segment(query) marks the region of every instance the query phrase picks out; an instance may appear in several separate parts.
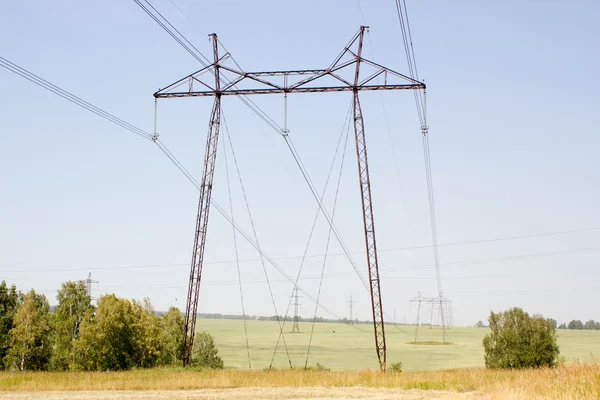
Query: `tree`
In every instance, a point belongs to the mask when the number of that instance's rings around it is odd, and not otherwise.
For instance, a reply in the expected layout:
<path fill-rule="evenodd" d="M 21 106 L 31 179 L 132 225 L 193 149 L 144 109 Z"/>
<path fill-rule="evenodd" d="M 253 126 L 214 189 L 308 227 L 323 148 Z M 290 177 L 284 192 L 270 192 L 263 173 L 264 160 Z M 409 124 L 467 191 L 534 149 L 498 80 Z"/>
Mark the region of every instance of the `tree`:
<path fill-rule="evenodd" d="M 218 354 L 218 350 L 215 345 L 213 337 L 208 332 L 200 332 L 195 335 L 194 344 L 190 361 L 190 365 L 192 366 L 215 369 L 222 369 L 224 366 L 224 362 Z"/>
<path fill-rule="evenodd" d="M 585 324 L 583 329 L 590 330 L 594 330 L 596 324 L 594 320 L 588 320 Z"/>
<path fill-rule="evenodd" d="M 83 319 L 79 332 L 79 337 L 73 342 L 74 358 L 74 365 L 76 369 L 104 371 L 126 370 L 135 367 L 148 368 L 158 365 L 162 357 L 165 346 L 164 326 L 156 315 L 148 299 L 140 303 L 118 298 L 114 295 L 105 295 L 100 298 L 93 314 L 89 311 Z"/>
<path fill-rule="evenodd" d="M 480 320 L 474 325 L 478 328 L 482 328 L 485 327 L 485 324 Z"/>
<path fill-rule="evenodd" d="M 579 320 L 571 320 L 568 325 L 568 329 L 575 329 L 579 330 L 584 329 L 584 327 L 583 323 Z"/>
<path fill-rule="evenodd" d="M 132 308 L 134 313 L 132 330 L 133 334 L 132 340 L 133 354 L 133 361 L 135 366 L 146 368 L 152 367 L 158 364 L 161 358 L 165 344 L 162 321 L 155 315 L 155 311 L 148 298 L 145 298 L 142 303 L 133 301 Z"/>
<path fill-rule="evenodd" d="M 12 285 L 9 289 L 5 281 L 0 282 L 0 371 L 5 367 L 2 361 L 8 353 L 10 336 L 9 332 L 13 327 L 13 319 L 18 305 L 19 297 L 15 285 Z"/>
<path fill-rule="evenodd" d="M 557 339 L 554 326 L 550 321 L 540 316 L 530 316 L 520 308 L 513 308 L 507 311 L 498 313 L 491 312 L 489 319 L 490 334 L 486 335 L 483 340 L 485 355 L 485 365 L 489 368 L 526 368 L 547 366 L 551 367 L 556 364 L 559 352 L 556 340 Z"/>
<path fill-rule="evenodd" d="M 567 329 L 567 327 L 565 323 L 561 323 L 558 328 L 559 329 Z"/>
<path fill-rule="evenodd" d="M 79 337 L 73 344 L 75 368 L 85 370 L 125 370 L 134 367 L 132 339 L 134 335 L 132 330 L 133 316 L 132 306 L 129 301 L 119 299 L 114 295 L 107 295 L 99 297 L 97 308 L 94 313 L 88 312 L 80 325 Z"/>
<path fill-rule="evenodd" d="M 74 357 L 73 344 L 79 336 L 80 327 L 84 319 L 93 309 L 91 303 L 91 299 L 88 295 L 86 286 L 84 281 L 74 282 L 70 282 L 63 283 L 57 295 L 58 305 L 54 312 L 53 324 L 54 346 L 51 361 L 52 369 L 59 370 L 68 370 L 74 363 Z"/>
<path fill-rule="evenodd" d="M 164 336 L 164 350 L 162 355 L 161 364 L 166 365 L 177 363 L 181 359 L 183 347 L 182 346 L 184 330 L 184 319 L 179 309 L 172 307 L 162 317 L 162 323 L 163 327 L 162 331 Z"/>
<path fill-rule="evenodd" d="M 553 329 L 556 329 L 558 325 L 557 321 L 553 319 L 548 319 L 549 323 L 555 328 Z"/>
<path fill-rule="evenodd" d="M 43 370 L 47 369 L 49 362 L 51 353 L 49 311 L 49 305 L 45 296 L 37 294 L 32 290 L 23 297 L 23 301 L 19 304 L 13 319 L 13 327 L 9 332 L 10 336 L 8 353 L 5 359 L 5 365 L 10 369 L 17 369 L 22 371 L 29 370 Z"/>

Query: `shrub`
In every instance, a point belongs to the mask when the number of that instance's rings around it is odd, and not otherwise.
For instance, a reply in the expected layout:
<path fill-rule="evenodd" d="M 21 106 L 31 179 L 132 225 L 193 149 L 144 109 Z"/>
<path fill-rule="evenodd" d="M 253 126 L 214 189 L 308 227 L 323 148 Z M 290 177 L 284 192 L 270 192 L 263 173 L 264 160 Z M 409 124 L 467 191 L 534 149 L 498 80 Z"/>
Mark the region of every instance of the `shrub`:
<path fill-rule="evenodd" d="M 213 337 L 208 332 L 200 332 L 195 335 L 193 348 L 190 361 L 190 366 L 217 369 L 223 369 L 224 363 L 220 356 L 218 354 L 218 350 L 215 345 Z"/>
<path fill-rule="evenodd" d="M 402 362 L 395 362 L 390 365 L 388 369 L 389 371 L 398 373 L 402 372 L 402 368 L 403 366 Z"/>
<path fill-rule="evenodd" d="M 519 308 L 513 308 L 507 311 L 498 313 L 491 312 L 489 319 L 490 334 L 486 335 L 483 340 L 485 355 L 485 365 L 489 368 L 504 368 L 508 369 L 519 368 L 537 368 L 546 366 L 551 367 L 556 366 L 559 350 L 554 326 L 551 321 L 539 316 L 531 316 Z"/>

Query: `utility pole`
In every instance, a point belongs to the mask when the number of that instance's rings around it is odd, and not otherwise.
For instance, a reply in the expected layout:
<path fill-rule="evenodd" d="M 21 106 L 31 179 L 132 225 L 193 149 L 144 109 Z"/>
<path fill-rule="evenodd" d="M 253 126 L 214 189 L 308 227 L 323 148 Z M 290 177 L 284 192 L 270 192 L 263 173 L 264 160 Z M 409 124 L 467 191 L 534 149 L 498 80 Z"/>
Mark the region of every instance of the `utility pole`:
<path fill-rule="evenodd" d="M 293 322 L 292 333 L 298 333 L 300 332 L 299 327 L 299 301 L 298 288 L 299 287 L 295 286 L 294 291 L 294 317 Z"/>
<path fill-rule="evenodd" d="M 188 364 L 193 344 L 209 211 L 221 114 L 221 96 L 243 96 L 265 94 L 283 94 L 286 100 L 290 93 L 352 92 L 354 129 L 363 217 L 363 224 L 370 290 L 376 352 L 381 370 L 386 371 L 386 349 L 381 290 L 376 242 L 364 120 L 359 98 L 359 91 L 392 90 L 425 90 L 425 84 L 362 57 L 363 39 L 367 27 L 362 26 L 331 65 L 324 69 L 290 70 L 251 72 L 242 71 L 238 64 L 232 60 L 231 54 L 225 50 L 223 55 L 219 53 L 219 42 L 216 34 L 211 34 L 214 62 L 154 93 L 154 98 L 214 97 L 214 105 L 210 120 L 200 190 L 200 196 L 189 282 L 185 319 L 183 345 L 183 365 Z M 361 67 L 369 71 L 360 76 Z M 383 78 L 383 83 L 376 83 L 377 78 Z M 284 138 L 287 133 L 287 123 L 285 129 Z"/>
<path fill-rule="evenodd" d="M 352 300 L 352 295 L 350 295 L 350 300 L 348 301 L 349 305 L 349 324 L 353 324 L 354 323 L 353 316 L 353 304 L 356 302 Z"/>

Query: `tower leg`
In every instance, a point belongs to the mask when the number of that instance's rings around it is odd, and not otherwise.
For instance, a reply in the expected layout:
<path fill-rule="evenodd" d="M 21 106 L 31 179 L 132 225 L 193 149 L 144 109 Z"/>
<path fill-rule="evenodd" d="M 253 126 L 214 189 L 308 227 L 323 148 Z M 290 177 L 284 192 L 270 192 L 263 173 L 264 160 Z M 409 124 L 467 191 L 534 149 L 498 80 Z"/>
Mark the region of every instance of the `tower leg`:
<path fill-rule="evenodd" d="M 378 265 L 378 261 L 372 204 L 370 181 L 367 155 L 367 151 L 363 117 L 358 95 L 358 90 L 353 91 L 353 107 L 354 127 L 362 204 L 365 239 L 372 309 L 374 328 L 376 349 L 381 371 L 386 371 L 386 347 L 385 334 Z"/>
<path fill-rule="evenodd" d="M 182 357 L 184 366 L 188 365 L 191 357 L 195 332 L 196 319 L 206 239 L 207 228 L 214 174 L 221 117 L 221 98 L 219 94 L 215 98 L 210 120 L 206 146 L 197 217 L 193 250 L 190 273 L 185 318 L 183 345 L 183 352 Z"/>

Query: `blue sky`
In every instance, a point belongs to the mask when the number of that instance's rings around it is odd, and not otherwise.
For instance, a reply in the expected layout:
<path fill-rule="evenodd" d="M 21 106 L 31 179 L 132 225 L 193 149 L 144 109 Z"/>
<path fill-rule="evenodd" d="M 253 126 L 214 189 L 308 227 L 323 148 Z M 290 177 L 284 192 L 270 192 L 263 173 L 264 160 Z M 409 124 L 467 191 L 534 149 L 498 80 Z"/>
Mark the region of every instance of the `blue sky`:
<path fill-rule="evenodd" d="M 537 237 L 440 247 L 443 293 L 453 302 L 455 323 L 472 325 L 490 313 L 514 306 L 560 320 L 600 318 L 596 306 L 600 230 L 599 79 L 600 59 L 596 50 L 600 29 L 596 22 L 600 4 L 593 1 L 407 2 L 419 73 L 428 85 L 428 114 L 439 240 L 443 244 L 553 232 L 578 231 Z M 2 69 L 0 75 L 3 91 L 0 114 L 0 277 L 24 290 L 34 288 L 52 299 L 61 282 L 86 278 L 89 271 L 99 283 L 94 294 L 113 293 L 129 298 L 149 297 L 159 310 L 174 305 L 184 309 L 198 193 L 151 142 L 144 140 Z M 153 130 L 154 91 L 198 69 L 198 63 L 132 2 L 31 1 L 5 3 L 0 18 L 0 55 L 147 131 Z M 396 70 L 407 73 L 394 1 L 360 1 L 356 1 L 250 2 L 208 2 L 173 0 L 197 27 L 181 15 L 169 0 L 156 0 L 152 3 L 207 55 L 211 54 L 207 34 L 214 32 L 246 71 L 327 67 L 362 23 L 370 26 L 364 56 Z M 419 294 L 434 296 L 436 287 L 432 248 L 396 250 L 431 245 L 423 155 L 414 99 L 409 92 L 363 93 L 362 97 L 371 168 L 384 304 L 390 316 L 396 308 L 398 321 L 415 319 L 408 301 Z M 317 207 L 282 140 L 235 98 L 226 98 L 222 104 L 262 247 L 291 275 L 296 275 L 302 254 Z M 290 96 L 288 128 L 318 189 L 322 189 L 351 98 L 347 93 Z M 231 227 L 214 209 L 211 216 L 200 312 L 241 313 Z M 200 174 L 211 99 L 175 99 L 159 101 L 158 130 L 162 140 L 197 178 Z M 351 140 L 342 173 L 336 223 L 359 268 L 366 273 L 355 156 Z M 369 297 L 345 257 L 331 256 L 327 264 L 321 300 L 339 316 L 347 316 L 347 297 L 354 295 L 356 317 L 369 318 Z M 261 264 L 250 246 L 240 243 L 241 272 L 248 314 L 273 314 Z M 299 284 L 316 294 L 323 258 L 309 258 Z M 228 154 L 236 221 L 250 232 L 241 192 Z M 292 286 L 267 265 L 279 311 L 286 307 Z M 214 199 L 225 207 L 228 203 L 223 151 L 218 155 Z M 282 125 L 283 99 L 278 96 L 253 99 Z M 328 225 L 320 219 L 309 255 L 323 255 Z M 304 298 L 300 314 L 312 317 L 313 306 Z M 330 253 L 340 253 L 340 246 L 332 242 Z M 332 207 L 332 191 L 325 200 Z"/>

